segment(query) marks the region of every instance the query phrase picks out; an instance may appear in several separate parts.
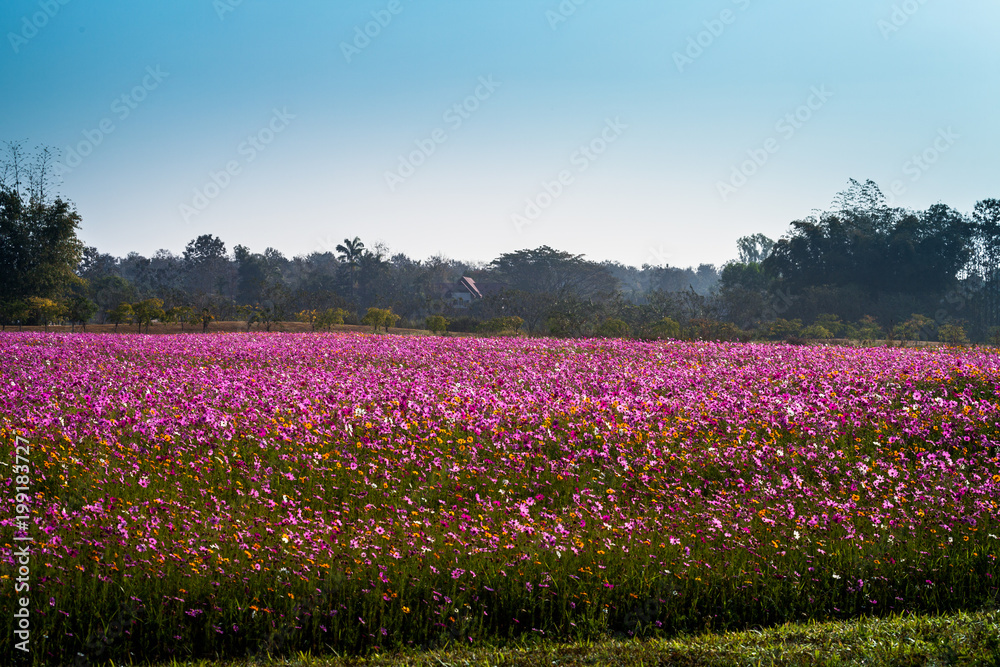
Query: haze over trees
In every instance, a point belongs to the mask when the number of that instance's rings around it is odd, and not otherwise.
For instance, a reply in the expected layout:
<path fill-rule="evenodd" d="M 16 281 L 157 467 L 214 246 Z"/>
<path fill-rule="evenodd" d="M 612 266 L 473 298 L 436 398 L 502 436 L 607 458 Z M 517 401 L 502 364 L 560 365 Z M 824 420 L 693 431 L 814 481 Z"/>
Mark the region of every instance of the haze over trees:
<path fill-rule="evenodd" d="M 107 323 L 133 331 L 167 320 L 207 331 L 212 320 L 241 321 L 269 330 L 279 322 L 296 319 L 326 330 L 340 323 L 472 332 L 540 335 L 718 339 L 873 338 L 999 340 L 1000 199 L 983 199 L 969 215 L 939 203 L 922 212 L 890 207 L 874 182 L 851 181 L 826 212 L 792 223 L 782 239 L 751 233 L 737 242 L 737 258 L 718 269 L 710 265 L 688 268 L 599 262 L 546 246 L 502 254 L 483 265 L 437 257 L 421 261 L 350 235 L 332 251 L 289 258 L 271 247 L 258 252 L 207 234 L 192 239 L 179 255 L 163 249 L 148 257 L 134 252 L 120 258 L 83 245 L 75 235 L 82 221 L 70 203 L 54 195 L 48 181 L 49 154 L 43 150 L 29 156 L 19 144 L 9 144 L 0 173 L 0 326 Z"/>

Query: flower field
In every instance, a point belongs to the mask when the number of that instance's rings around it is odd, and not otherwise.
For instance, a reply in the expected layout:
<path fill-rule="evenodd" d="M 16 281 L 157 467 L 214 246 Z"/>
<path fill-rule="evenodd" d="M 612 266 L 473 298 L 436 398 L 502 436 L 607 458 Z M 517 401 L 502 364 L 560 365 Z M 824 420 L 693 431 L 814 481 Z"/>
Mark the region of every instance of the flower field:
<path fill-rule="evenodd" d="M 590 340 L 408 338 L 346 334 L 246 334 L 166 336 L 59 335 L 0 333 L 0 463 L 13 465 L 16 436 L 30 442 L 31 652 L 38 664 L 95 664 L 112 659 L 366 650 L 528 637 L 573 639 L 745 628 L 790 620 L 847 618 L 904 611 L 936 612 L 996 605 L 1000 572 L 1000 355 L 978 350 L 929 351 Z M 16 480 L 4 467 L 1 613 L 10 618 L 14 611 Z M 0 638 L 3 655 L 13 651 L 10 633 Z"/>

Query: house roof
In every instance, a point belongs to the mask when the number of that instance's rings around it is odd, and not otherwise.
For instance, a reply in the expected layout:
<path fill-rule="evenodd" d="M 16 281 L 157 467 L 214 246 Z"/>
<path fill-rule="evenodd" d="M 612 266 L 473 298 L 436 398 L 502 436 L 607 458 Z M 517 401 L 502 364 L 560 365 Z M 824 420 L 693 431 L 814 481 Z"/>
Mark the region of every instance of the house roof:
<path fill-rule="evenodd" d="M 463 277 L 459 282 L 459 284 L 466 288 L 475 298 L 483 299 L 483 296 L 480 291 L 475 282 L 472 278 L 467 277 Z"/>

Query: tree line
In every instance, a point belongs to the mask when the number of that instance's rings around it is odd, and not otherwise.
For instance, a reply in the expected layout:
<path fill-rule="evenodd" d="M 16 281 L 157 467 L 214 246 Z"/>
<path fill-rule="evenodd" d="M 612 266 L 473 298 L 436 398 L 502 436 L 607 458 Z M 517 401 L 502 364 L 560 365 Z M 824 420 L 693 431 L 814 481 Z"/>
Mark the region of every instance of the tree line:
<path fill-rule="evenodd" d="M 0 177 L 0 326 L 106 323 L 148 331 L 152 322 L 179 322 L 182 328 L 207 331 L 214 320 L 239 321 L 266 331 L 283 321 L 300 320 L 322 330 L 340 324 L 419 328 L 440 332 L 608 337 L 795 340 L 816 338 L 986 340 L 998 338 L 997 301 L 1000 253 L 1000 200 L 982 200 L 969 215 L 939 203 L 922 212 L 890 207 L 875 183 L 851 181 L 826 212 L 790 224 L 789 231 L 777 241 L 756 233 L 738 240 L 737 258 L 718 268 L 709 264 L 691 268 L 598 262 L 546 246 L 502 254 L 489 263 L 471 263 L 436 257 L 420 261 L 352 236 L 331 250 L 289 258 L 270 247 L 259 253 L 206 234 L 191 240 L 180 255 L 162 249 L 149 258 L 134 252 L 120 258 L 83 245 L 76 235 L 82 220 L 70 202 L 52 194 L 47 177 L 50 157 L 46 149 L 27 156 L 18 144 L 10 144 Z M 481 288 L 474 294 L 458 283 L 468 277 Z"/>

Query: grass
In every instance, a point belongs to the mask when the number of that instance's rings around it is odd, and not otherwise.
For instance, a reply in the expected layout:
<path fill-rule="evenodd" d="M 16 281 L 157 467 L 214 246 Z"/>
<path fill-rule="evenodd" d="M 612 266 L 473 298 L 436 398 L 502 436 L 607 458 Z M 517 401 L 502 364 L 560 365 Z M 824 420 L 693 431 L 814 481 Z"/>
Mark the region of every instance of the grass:
<path fill-rule="evenodd" d="M 396 665 L 407 667 L 519 667 L 648 666 L 717 667 L 733 665 L 788 666 L 830 666 L 863 665 L 867 667 L 925 665 L 983 666 L 1000 664 L 1000 612 L 994 610 L 938 616 L 900 616 L 839 622 L 787 624 L 767 629 L 652 640 L 612 639 L 596 642 L 560 644 L 543 641 L 507 646 L 499 645 L 377 655 L 365 659 L 331 656 L 319 657 L 303 654 L 287 658 L 259 657 L 241 661 L 214 662 L 210 661 L 162 663 L 162 667 L 248 667 L 254 665 L 283 665 L 289 667 L 343 667 L 363 665 L 374 667 Z"/>

